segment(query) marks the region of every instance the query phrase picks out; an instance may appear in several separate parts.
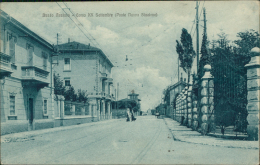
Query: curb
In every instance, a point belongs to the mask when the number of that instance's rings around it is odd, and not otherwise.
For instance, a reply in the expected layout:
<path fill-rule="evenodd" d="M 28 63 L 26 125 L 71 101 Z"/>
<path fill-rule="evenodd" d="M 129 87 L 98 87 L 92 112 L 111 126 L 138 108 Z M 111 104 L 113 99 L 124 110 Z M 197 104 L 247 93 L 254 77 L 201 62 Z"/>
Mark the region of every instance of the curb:
<path fill-rule="evenodd" d="M 78 125 L 76 125 L 64 126 L 51 128 L 38 130 L 28 131 L 16 133 L 9 134 L 3 135 L 1 137 L 1 143 L 17 142 L 21 142 L 25 141 L 34 140 L 34 138 L 32 137 L 38 136 L 44 134 L 48 134 L 50 133 L 64 131 L 76 128 L 79 128 L 84 127 L 88 125 L 91 126 L 95 123 L 96 124 L 101 124 L 105 122 L 111 122 L 115 119 L 109 119 L 111 120 L 106 120 L 95 122 L 86 123 Z"/>
<path fill-rule="evenodd" d="M 167 121 L 164 119 L 163 119 L 168 129 L 172 136 L 175 141 L 184 142 L 192 144 L 198 144 L 203 145 L 214 146 L 218 147 L 233 148 L 248 149 L 252 149 L 259 150 L 259 148 L 257 147 L 247 147 L 233 146 L 229 145 L 213 144 L 205 143 L 195 142 L 190 140 L 182 139 L 178 137 L 176 137 L 176 134 L 175 136 L 173 132 L 169 127 Z M 188 129 L 187 131 L 189 131 Z M 243 142 L 242 140 L 241 142 Z"/>

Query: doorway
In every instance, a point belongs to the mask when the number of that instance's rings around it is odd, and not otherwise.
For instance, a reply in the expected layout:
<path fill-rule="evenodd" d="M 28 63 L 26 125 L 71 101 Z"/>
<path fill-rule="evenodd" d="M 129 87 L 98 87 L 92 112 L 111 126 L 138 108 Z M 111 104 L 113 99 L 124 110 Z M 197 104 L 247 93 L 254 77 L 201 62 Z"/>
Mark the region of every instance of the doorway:
<path fill-rule="evenodd" d="M 33 98 L 29 98 L 29 115 L 28 113 L 29 117 L 28 115 L 29 123 L 29 130 L 33 130 L 33 123 L 34 115 L 33 102 Z"/>

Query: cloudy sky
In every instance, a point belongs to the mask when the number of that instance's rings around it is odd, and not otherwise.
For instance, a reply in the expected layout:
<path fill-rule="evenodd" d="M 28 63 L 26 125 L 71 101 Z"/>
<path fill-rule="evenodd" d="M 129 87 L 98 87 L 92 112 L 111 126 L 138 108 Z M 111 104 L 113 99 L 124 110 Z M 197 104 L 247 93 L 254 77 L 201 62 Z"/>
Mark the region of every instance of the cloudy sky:
<path fill-rule="evenodd" d="M 192 1 L 180 2 L 174 1 L 172 2 L 90 2 L 80 3 L 76 2 L 58 3 L 53 2 L 49 3 L 1 3 L 1 9 L 41 36 L 52 44 L 57 43 L 56 35 L 59 31 L 62 36 L 59 42 L 66 43 L 69 37 L 73 41 L 77 41 L 101 48 L 115 66 L 112 71 L 114 80 L 114 87 L 119 81 L 120 89 L 119 99 L 125 98 L 130 91 L 133 90 L 140 95 L 142 110 L 145 111 L 150 108 L 153 108 L 161 102 L 162 94 L 163 90 L 168 86 L 177 82 L 177 54 L 175 49 L 176 43 L 180 38 L 182 28 L 186 28 L 193 38 L 193 45 L 196 49 L 195 36 L 196 38 L 194 20 L 196 12 L 195 8 L 196 2 Z M 259 31 L 259 2 L 255 1 L 222 1 L 218 2 L 210 1 L 199 1 L 200 27 L 200 39 L 202 38 L 203 22 L 202 8 L 206 7 L 207 26 L 208 40 L 217 39 L 217 35 L 221 29 L 227 34 L 229 40 L 236 40 L 236 33 L 251 29 Z M 61 14 L 65 12 L 70 13 L 72 20 L 67 17 L 56 17 L 56 13 Z M 157 17 L 142 17 L 141 13 L 152 14 L 157 14 Z M 108 14 L 113 14 L 113 17 L 96 17 L 96 14 Z M 71 12 L 80 14 L 87 17 L 77 17 L 78 20 L 72 16 Z M 115 13 L 126 14 L 126 17 L 115 17 Z M 135 14 L 139 14 L 139 17 L 129 17 L 128 13 Z M 55 17 L 43 17 L 43 14 L 53 14 Z M 194 59 L 194 65 L 193 69 L 196 69 L 196 59 Z M 88 13 L 93 13 L 93 17 L 88 17 Z M 82 32 L 76 25 L 76 24 L 82 29 L 86 36 Z M 181 70 L 185 78 L 186 74 Z M 126 62 L 126 54 L 128 58 Z"/>

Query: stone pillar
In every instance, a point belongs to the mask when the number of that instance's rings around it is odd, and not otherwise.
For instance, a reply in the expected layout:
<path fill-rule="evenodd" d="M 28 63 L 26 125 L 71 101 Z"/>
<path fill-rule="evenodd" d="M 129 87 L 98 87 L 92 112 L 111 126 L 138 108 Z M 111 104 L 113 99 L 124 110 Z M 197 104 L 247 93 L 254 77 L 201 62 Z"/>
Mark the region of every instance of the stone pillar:
<path fill-rule="evenodd" d="M 213 107 L 213 93 L 214 88 L 213 87 L 213 78 L 210 72 L 211 68 L 211 66 L 210 65 L 206 65 L 204 66 L 204 70 L 205 72 L 203 77 L 202 78 L 201 89 L 200 93 L 201 91 L 201 103 L 200 101 L 201 108 L 201 112 L 202 114 L 201 119 L 202 123 L 201 125 L 202 133 L 203 135 L 207 134 L 209 126 L 209 123 L 213 123 L 214 126 L 214 114 L 212 114 L 212 112 L 213 108 L 210 111 L 210 107 Z"/>
<path fill-rule="evenodd" d="M 54 111 L 55 110 L 54 112 L 55 116 L 56 117 L 60 117 L 60 101 L 58 96 L 54 99 L 55 105 Z"/>
<path fill-rule="evenodd" d="M 193 106 L 192 111 L 192 116 L 193 114 L 192 119 L 192 128 L 193 130 L 197 130 L 198 128 L 198 103 L 197 105 L 198 101 L 197 103 L 197 97 L 196 99 L 194 94 L 193 96 L 193 100 L 192 98 L 193 102 L 192 108 Z"/>
<path fill-rule="evenodd" d="M 110 112 L 111 110 L 110 115 L 111 120 L 112 118 L 112 104 L 110 104 Z"/>
<path fill-rule="evenodd" d="M 181 95 L 179 95 L 178 98 L 178 104 L 177 117 L 177 121 L 180 122 L 181 114 Z"/>
<path fill-rule="evenodd" d="M 188 111 L 187 100 L 188 93 L 187 89 L 188 91 L 188 86 L 185 87 L 184 98 L 184 125 L 187 125 L 188 123 Z"/>
<path fill-rule="evenodd" d="M 93 109 L 92 111 L 92 105 L 90 104 L 88 105 L 89 109 L 88 107 L 89 113 L 89 114 L 92 118 L 93 116 L 93 111 L 92 113 Z"/>
<path fill-rule="evenodd" d="M 85 114 L 85 105 L 83 103 L 83 106 L 81 108 L 81 115 L 84 116 Z"/>
<path fill-rule="evenodd" d="M 247 108 L 248 114 L 247 118 L 248 124 L 247 128 L 248 138 L 251 140 L 258 140 L 259 138 L 259 132 L 258 134 L 259 128 L 259 118 L 260 92 L 260 50 L 257 46 L 251 50 L 251 59 L 249 63 L 245 66 L 247 69 L 247 88 L 248 92 L 247 97 L 248 103 Z"/>
<path fill-rule="evenodd" d="M 103 105 L 102 111 L 102 115 L 103 113 L 102 118 L 105 119 L 105 114 L 106 116 L 105 109 L 106 111 L 105 106 L 106 108 L 105 104 L 106 104 L 105 100 L 102 100 L 102 107 Z"/>
<path fill-rule="evenodd" d="M 186 125 L 190 128 L 192 125 L 192 86 L 189 86 L 188 90 L 187 101 L 188 115 L 188 125 Z"/>
<path fill-rule="evenodd" d="M 111 101 L 107 102 L 108 113 L 107 114 L 109 120 L 110 118 L 110 114 L 111 108 L 110 110 L 111 106 L 110 108 L 110 102 Z"/>
<path fill-rule="evenodd" d="M 97 117 L 99 121 L 100 119 L 100 115 L 101 105 L 101 101 L 99 100 L 97 100 L 97 106 L 93 106 L 96 108 L 94 108 L 97 114 Z"/>
<path fill-rule="evenodd" d="M 60 99 L 59 103 L 60 102 L 59 104 L 60 106 L 59 110 L 60 108 L 60 118 L 63 119 L 64 117 L 64 113 L 65 115 L 64 110 L 64 102 L 65 100 L 63 96 L 61 96 Z"/>
<path fill-rule="evenodd" d="M 181 106 L 181 119 L 183 126 L 185 123 L 185 101 L 184 100 L 186 99 L 184 94 L 185 92 L 185 90 L 182 90 L 181 104 L 182 108 Z"/>
<path fill-rule="evenodd" d="M 74 116 L 75 114 L 75 104 L 72 104 L 71 107 L 71 115 Z"/>

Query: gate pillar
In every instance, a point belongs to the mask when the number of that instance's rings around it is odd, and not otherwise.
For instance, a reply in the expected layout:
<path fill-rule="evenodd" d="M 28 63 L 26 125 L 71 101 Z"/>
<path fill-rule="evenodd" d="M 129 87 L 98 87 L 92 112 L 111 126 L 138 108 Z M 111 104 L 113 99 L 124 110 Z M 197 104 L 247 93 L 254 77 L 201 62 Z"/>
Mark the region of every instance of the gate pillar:
<path fill-rule="evenodd" d="M 200 105 L 201 105 L 200 109 L 202 116 L 199 117 L 201 117 L 202 125 L 201 123 L 202 134 L 204 135 L 208 132 L 209 124 L 210 122 L 210 127 L 215 124 L 214 123 L 213 105 L 213 92 L 214 88 L 213 77 L 210 72 L 211 68 L 211 66 L 209 65 L 205 65 L 204 68 L 205 72 L 203 78 L 202 76 L 201 88 L 201 92 L 200 90 L 201 95 Z"/>
<path fill-rule="evenodd" d="M 260 89 L 260 82 L 259 84 L 260 78 L 260 56 L 260 50 L 257 46 L 251 50 L 251 59 L 249 63 L 245 66 L 247 69 L 247 87 L 248 93 L 247 97 L 248 103 L 247 107 L 248 113 L 247 119 L 248 121 L 247 132 L 250 140 L 258 140 L 259 122 L 259 115 L 260 93 L 259 95 Z"/>

